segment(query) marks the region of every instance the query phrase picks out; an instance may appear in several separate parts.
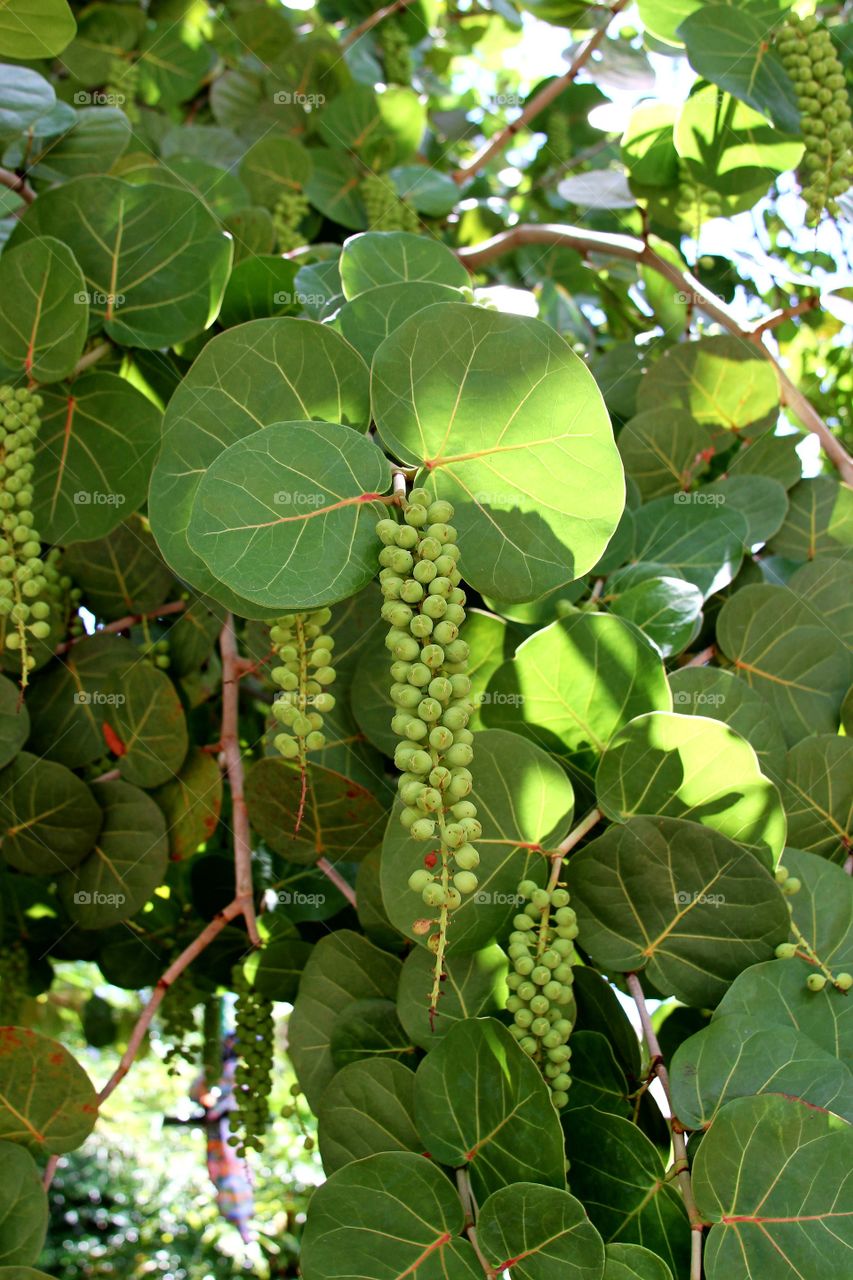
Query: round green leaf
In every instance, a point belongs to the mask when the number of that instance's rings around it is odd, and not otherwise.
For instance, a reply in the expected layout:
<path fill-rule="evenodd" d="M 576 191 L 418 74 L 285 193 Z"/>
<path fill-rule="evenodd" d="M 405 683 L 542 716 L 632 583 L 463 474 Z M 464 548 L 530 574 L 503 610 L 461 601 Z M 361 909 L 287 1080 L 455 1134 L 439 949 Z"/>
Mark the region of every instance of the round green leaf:
<path fill-rule="evenodd" d="M 119 755 L 118 766 L 125 781 L 146 788 L 160 786 L 180 771 L 188 749 L 188 732 L 184 712 L 176 690 L 168 676 L 142 660 L 130 670 L 112 678 L 108 686 L 108 708 L 103 720 L 120 740 L 122 749 Z"/>
<path fill-rule="evenodd" d="M 727 196 L 743 195 L 751 201 L 756 189 L 769 186 L 781 172 L 798 167 L 803 154 L 803 142 L 772 127 L 766 116 L 726 93 L 721 93 L 714 84 L 699 89 L 688 97 L 681 110 L 675 132 L 675 146 L 692 180 Z"/>
<path fill-rule="evenodd" d="M 0 259 L 0 291 L 6 298 L 15 298 L 15 307 L 5 307 L 0 317 L 0 362 L 11 370 L 24 373 L 42 384 L 57 381 L 71 373 L 82 352 L 86 339 L 88 323 L 88 297 L 82 272 L 70 250 L 58 240 L 48 236 L 43 239 L 28 241 L 4 253 Z"/>
<path fill-rule="evenodd" d="M 585 1106 L 595 1106 L 600 1110 L 631 1118 L 633 1114 L 633 1102 L 630 1097 L 631 1090 L 623 1070 L 618 1061 L 613 1047 L 606 1036 L 597 1031 L 575 1030 L 572 1035 L 571 1086 L 568 1106 L 573 1109 Z"/>
<path fill-rule="evenodd" d="M 627 476 L 635 481 L 645 501 L 689 489 L 695 479 L 707 470 L 708 464 L 702 454 L 713 447 L 714 436 L 710 429 L 683 411 L 674 411 L 662 417 L 656 409 L 633 416 L 623 427 L 618 437 L 618 445 Z"/>
<path fill-rule="evenodd" d="M 214 52 L 205 40 L 196 38 L 189 24 L 177 23 L 167 16 L 161 21 L 147 22 L 139 49 L 138 60 L 140 97 L 149 105 L 168 110 L 186 102 L 195 95 L 203 82 L 214 58 Z"/>
<path fill-rule="evenodd" d="M 234 443 L 213 461 L 199 484 L 188 529 L 189 546 L 204 559 L 214 577 L 266 609 L 312 609 L 347 597 L 364 588 L 376 572 L 376 523 L 386 512 L 378 497 L 390 488 L 391 472 L 386 458 L 371 440 L 337 423 L 276 423 Z M 219 599 L 216 585 L 210 593 Z"/>
<path fill-rule="evenodd" d="M 487 1259 L 498 1275 L 509 1266 L 518 1280 L 601 1280 L 604 1273 L 604 1244 L 598 1232 L 591 1224 L 582 1204 L 566 1191 L 527 1182 L 521 1182 L 494 1192 L 481 1207 L 477 1223 L 478 1240 Z"/>
<path fill-rule="evenodd" d="M 85 276 L 92 315 L 100 320 L 108 336 L 121 344 L 153 349 L 192 338 L 208 327 L 217 314 L 231 264 L 231 244 L 201 201 L 186 191 L 157 185 L 134 186 L 104 174 L 75 179 L 43 193 L 28 209 L 14 233 L 14 243 L 58 233 L 72 251 Z"/>
<path fill-rule="evenodd" d="M 0 676 L 0 769 L 5 768 L 19 751 L 26 741 L 30 732 L 30 718 L 28 709 L 21 697 L 20 691 L 6 676 Z"/>
<path fill-rule="evenodd" d="M 772 876 L 752 854 L 709 827 L 668 817 L 630 819 L 624 826 L 615 826 L 573 856 L 566 870 L 566 880 L 576 910 L 584 948 L 605 971 L 626 972 L 645 969 L 657 989 L 700 1008 L 717 1004 L 734 978 L 746 968 L 771 957 L 776 945 L 788 936 L 788 908 Z"/>
<path fill-rule="evenodd" d="M 667 350 L 645 375 L 640 384 L 637 401 L 637 412 L 654 411 L 660 416 L 675 411 L 683 412 L 709 427 L 754 433 L 774 425 L 779 409 L 779 392 L 776 376 L 772 363 L 743 341 L 728 335 L 675 344 Z"/>
<path fill-rule="evenodd" d="M 750 1019 L 755 1029 L 794 1026 L 828 1052 L 846 1061 L 853 1057 L 853 1004 L 847 996 L 828 983 L 822 992 L 810 992 L 805 983 L 813 968 L 799 959 L 769 961 L 750 967 L 737 977 L 715 1012 L 715 1018 L 739 1013 Z"/>
<path fill-rule="evenodd" d="M 697 493 L 681 493 L 653 500 L 633 513 L 633 560 L 654 563 L 693 583 L 708 597 L 731 583 L 740 567 L 748 538 L 747 522 L 740 512 L 727 509 L 724 496 L 703 490 Z"/>
<path fill-rule="evenodd" d="M 248 772 L 246 779 L 246 799 L 252 825 L 270 847 L 293 863 L 312 864 L 322 857 L 335 861 L 357 861 L 374 846 L 385 818 L 384 809 L 372 792 L 349 778 L 316 764 L 309 763 L 306 780 L 306 799 L 300 831 L 294 832 L 301 801 L 302 779 L 300 767 L 275 755 L 258 760 Z"/>
<path fill-rule="evenodd" d="M 402 1151 L 420 1153 L 423 1145 L 412 1121 L 414 1106 L 414 1074 L 396 1061 L 378 1057 L 353 1063 L 339 1070 L 324 1092 L 318 1111 L 318 1143 L 325 1172 L 329 1175 L 351 1162 L 382 1152 Z"/>
<path fill-rule="evenodd" d="M 88 786 L 64 766 L 37 757 L 27 752 L 20 752 L 0 775 L 0 828 L 2 832 L 2 854 L 10 866 L 33 875 L 56 875 L 77 865 L 93 847 L 101 825 L 101 812 Z"/>
<path fill-rule="evenodd" d="M 170 859 L 178 862 L 193 856 L 203 844 L 211 838 L 218 824 L 223 792 L 222 774 L 218 762 L 212 754 L 196 747 L 191 747 L 177 776 L 156 790 L 152 796 L 166 819 Z"/>
<path fill-rule="evenodd" d="M 414 1051 L 398 1019 L 394 1001 L 385 999 L 368 999 L 352 1003 L 338 1016 L 332 1031 L 330 1046 L 333 1064 L 338 1070 L 355 1062 L 380 1056 L 392 1060 L 409 1061 Z"/>
<path fill-rule="evenodd" d="M 761 1280 L 766 1276 L 786 1280 L 815 1275 L 844 1275 L 849 1269 L 853 1238 L 853 1216 L 850 1212 L 850 1181 L 853 1176 L 853 1129 L 842 1121 L 797 1099 L 775 1095 L 736 1099 L 720 1111 L 702 1142 L 692 1170 L 693 1188 L 701 1215 L 713 1223 L 705 1245 L 705 1270 L 709 1280 L 728 1280 L 735 1275 Z"/>
<path fill-rule="evenodd" d="M 0 1263 L 4 1268 L 13 1264 L 25 1265 L 36 1261 L 40 1255 L 46 1234 L 48 1219 L 47 1197 L 37 1165 L 28 1151 L 14 1143 L 2 1141 L 0 1145 L 0 1161 L 5 1175 L 0 1186 Z"/>
<path fill-rule="evenodd" d="M 58 1042 L 26 1028 L 3 1026 L 0 1030 L 0 1139 L 21 1145 L 37 1156 L 65 1153 L 82 1144 L 94 1126 L 98 1111 L 96 1094 L 87 1074 L 68 1051 Z"/>
<path fill-rule="evenodd" d="M 107 372 L 91 372 L 80 378 L 69 388 L 44 390 L 41 428 L 36 444 L 33 511 L 43 539 L 64 544 L 106 536 L 143 504 L 153 459 L 160 442 L 162 415 L 150 400 L 124 379 Z"/>
<path fill-rule="evenodd" d="M 168 848 L 165 819 L 154 801 L 138 788 L 120 780 L 95 784 L 94 794 L 103 812 L 103 824 L 94 849 L 74 870 L 61 877 L 59 883 L 60 897 L 71 919 L 84 929 L 104 929 L 128 918 L 142 908 L 165 875 L 168 859 Z"/>
<path fill-rule="evenodd" d="M 114 621 L 134 614 L 147 613 L 169 599 L 175 585 L 174 578 L 160 556 L 156 543 L 140 516 L 133 516 L 118 525 L 103 538 L 75 543 L 66 550 L 63 564 L 83 593 L 83 604 L 101 620 Z M 169 641 L 173 649 L 183 613 L 178 619 L 170 618 Z M 194 605 L 184 612 L 189 615 Z"/>
<path fill-rule="evenodd" d="M 780 796 L 774 784 L 762 775 L 756 754 L 748 743 L 721 721 L 697 715 L 687 716 L 666 712 L 654 712 L 636 718 L 614 735 L 602 757 L 596 777 L 597 804 L 608 817 L 621 822 L 640 813 L 687 819 L 714 829 L 749 848 L 765 865 L 774 866 L 785 844 L 786 824 Z"/>
<path fill-rule="evenodd" d="M 815 853 L 843 864 L 853 844 L 853 742 L 850 738 L 831 735 L 808 737 L 795 745 L 788 754 L 786 778 L 782 793 L 788 818 L 788 839 L 794 847 Z"/>
<path fill-rule="evenodd" d="M 746 543 L 751 547 L 767 542 L 780 529 L 788 510 L 788 501 L 784 486 L 777 480 L 768 476 L 740 475 L 729 475 L 715 482 L 702 491 L 709 498 L 713 495 L 721 496 L 726 515 L 736 511 L 743 516 L 747 526 Z"/>
<path fill-rule="evenodd" d="M 364 428 L 369 420 L 368 372 L 362 360 L 336 332 L 314 321 L 281 318 L 253 321 L 210 340 L 171 399 L 164 421 L 162 451 L 153 471 L 149 501 L 151 523 L 164 557 L 178 576 L 208 595 L 217 581 L 187 542 L 187 530 L 200 481 L 208 466 L 230 445 L 270 423 L 299 418 L 340 422 Z M 218 598 L 244 616 L 265 616 L 233 593 L 226 599 L 221 587 Z"/>
<path fill-rule="evenodd" d="M 544 850 L 553 849 L 570 829 L 574 804 L 573 789 L 563 770 L 540 749 L 503 730 L 489 730 L 475 735 L 474 798 L 484 833 L 477 846 L 481 861 L 477 873 L 479 885 L 477 892 L 465 898 L 454 914 L 448 938 L 448 949 L 462 953 L 478 950 L 500 935 L 518 908 L 517 884 L 526 876 L 542 882 L 548 877 Z M 383 900 L 390 920 L 400 932 L 424 946 L 427 940 L 413 930 L 413 922 L 425 914 L 424 902 L 408 886 L 408 877 L 421 864 L 427 849 L 404 829 L 398 819 L 399 800 L 388 820 L 382 851 L 381 880 Z"/>
<path fill-rule="evenodd" d="M 344 244 L 340 261 L 341 278 L 345 297 L 351 300 L 366 292 L 382 286 L 405 283 L 421 283 L 459 288 L 469 284 L 470 276 L 451 249 L 432 237 L 403 232 L 370 232 L 349 237 Z"/>
<path fill-rule="evenodd" d="M 813 613 L 818 615 L 822 623 L 849 644 L 853 642 L 853 566 L 840 557 L 836 559 L 823 556 L 801 566 L 791 575 L 787 585 Z"/>
<path fill-rule="evenodd" d="M 123 155 L 131 139 L 131 125 L 125 113 L 119 107 L 84 106 L 75 111 L 72 125 L 58 138 L 51 138 L 42 151 L 33 158 L 32 172 L 37 178 L 51 182 L 63 182 L 85 176 L 101 175 Z M 57 221 L 53 228 L 64 241 L 69 239 L 67 232 Z M 100 301 L 90 297 L 90 303 Z"/>
<path fill-rule="evenodd" d="M 295 286 L 296 267 L 294 263 L 275 255 L 256 255 L 239 262 L 233 269 L 226 288 L 219 319 L 224 328 L 261 318 L 285 315 L 298 310 L 299 296 Z"/>
<path fill-rule="evenodd" d="M 790 873 L 801 880 L 802 888 L 789 899 L 793 921 L 822 960 L 836 973 L 853 968 L 853 879 L 840 867 L 814 854 L 790 848 L 784 852 L 784 864 Z"/>
<path fill-rule="evenodd" d="M 757 756 L 761 773 L 779 783 L 784 776 L 786 751 L 784 738 L 776 715 L 760 694 L 731 672 L 712 667 L 683 667 L 669 675 L 674 710 L 681 716 L 692 715 L 712 718 L 723 722 L 751 745 Z"/>
<path fill-rule="evenodd" d="M 767 548 L 773 554 L 794 560 L 811 561 L 818 556 L 835 556 L 848 554 L 853 541 L 853 492 L 830 475 L 803 480 L 792 489 L 789 496 L 790 504 L 786 520 Z"/>
<path fill-rule="evenodd" d="M 415 1124 L 432 1159 L 453 1167 L 466 1166 L 478 1201 L 504 1186 L 533 1178 L 546 1186 L 565 1188 L 563 1140 L 559 1119 L 547 1087 L 535 1063 L 524 1052 L 503 1025 L 492 1019 L 470 1019 L 457 1023 L 419 1065 L 415 1080 Z"/>
<path fill-rule="evenodd" d="M 605 1247 L 605 1263 L 604 1280 L 673 1280 L 672 1272 L 663 1259 L 640 1245 L 608 1243 Z"/>
<path fill-rule="evenodd" d="M 260 139 L 249 147 L 240 164 L 239 172 L 241 181 L 248 191 L 254 204 L 273 207 L 280 196 L 301 189 L 309 179 L 313 168 L 312 154 L 296 139 L 271 134 Z"/>
<path fill-rule="evenodd" d="M 61 52 L 71 42 L 76 30 L 76 22 L 73 13 L 65 0 L 9 0 L 0 11 L 0 51 L 3 55 L 19 59 L 29 59 L 51 57 Z"/>
<path fill-rule="evenodd" d="M 853 1117 L 853 1076 L 847 1066 L 796 1029 L 778 1027 L 756 1030 L 750 1017 L 730 1015 L 714 1019 L 707 1027 L 687 1039 L 678 1047 L 669 1068 L 673 1108 L 681 1123 L 692 1129 L 707 1129 L 721 1107 L 734 1098 L 770 1093 L 799 1098 L 812 1106 L 836 1112 L 850 1122 Z"/>
<path fill-rule="evenodd" d="M 425 107 L 415 92 L 407 88 L 390 87 L 383 94 L 376 94 L 372 86 L 358 85 L 336 96 L 323 108 L 318 117 L 318 132 L 329 147 L 355 153 L 371 168 L 386 167 L 411 158 L 420 142 L 427 124 Z"/>
<path fill-rule="evenodd" d="M 434 960 L 430 952 L 422 948 L 413 949 L 404 961 L 397 998 L 397 1009 L 402 1025 L 414 1044 L 425 1050 L 432 1049 L 453 1025 L 467 1018 L 495 1015 L 503 1009 L 508 992 L 505 981 L 508 967 L 506 956 L 497 944 L 469 954 L 451 954 L 447 959 L 438 1010 L 431 1020 L 429 1010 L 429 995 L 433 981 Z"/>
<path fill-rule="evenodd" d="M 635 624 L 658 649 L 663 657 L 671 657 L 689 646 L 701 627 L 703 598 L 702 590 L 693 583 L 666 574 L 653 565 L 636 564 L 609 578 L 605 600 L 611 611 Z"/>
<path fill-rule="evenodd" d="M 461 300 L 458 291 L 442 284 L 419 282 L 415 283 L 395 283 L 367 290 L 345 304 L 338 313 L 337 322 L 343 335 L 369 364 L 374 354 L 385 338 L 411 316 L 435 303 Z"/>
<path fill-rule="evenodd" d="M 382 342 L 373 362 L 373 411 L 384 445 L 403 461 L 423 466 L 429 489 L 455 505 L 464 578 L 481 593 L 512 601 L 530 600 L 581 576 L 596 563 L 616 527 L 624 505 L 620 461 L 600 392 L 588 371 L 560 336 L 542 321 L 485 310 L 462 303 L 439 303 L 412 316 Z"/>
<path fill-rule="evenodd" d="M 413 1276 L 417 1273 L 452 1276 L 467 1280 L 468 1271 L 454 1269 L 453 1238 L 462 1231 L 464 1215 L 455 1189 L 444 1173 L 422 1156 L 400 1152 L 375 1154 L 338 1170 L 314 1193 L 303 1239 L 301 1264 L 304 1280 L 340 1280 L 357 1275 Z"/>
<path fill-rule="evenodd" d="M 2 65 L 2 86 L 0 90 L 0 139 L 13 138 L 24 131 L 53 109 L 56 99 L 53 87 L 42 75 L 26 66 Z"/>

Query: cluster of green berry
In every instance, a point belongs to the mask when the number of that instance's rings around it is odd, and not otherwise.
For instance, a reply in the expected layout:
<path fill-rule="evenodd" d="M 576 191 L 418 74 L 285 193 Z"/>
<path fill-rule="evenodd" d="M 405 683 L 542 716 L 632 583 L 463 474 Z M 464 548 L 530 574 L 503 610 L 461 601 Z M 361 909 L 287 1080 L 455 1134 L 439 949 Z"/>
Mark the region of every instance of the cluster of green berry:
<path fill-rule="evenodd" d="M 331 619 L 331 611 L 327 607 L 311 612 L 280 617 L 270 628 L 271 643 L 281 665 L 274 667 L 270 675 L 281 691 L 273 706 L 273 714 L 277 722 L 290 731 L 276 734 L 274 745 L 284 758 L 303 761 L 307 751 L 322 749 L 326 743 L 323 727 L 323 715 L 334 710 L 335 698 L 326 688 L 337 678 L 333 663 L 334 638 L 322 631 Z"/>
<path fill-rule="evenodd" d="M 136 102 L 139 78 L 139 64 L 135 61 L 128 61 L 120 56 L 115 56 L 111 61 L 104 93 L 107 99 L 107 105 L 119 106 L 131 122 L 139 121 L 139 112 Z"/>
<path fill-rule="evenodd" d="M 801 932 L 792 917 L 791 930 L 797 940 L 780 944 L 776 947 L 775 954 L 777 959 L 789 959 L 799 957 L 816 967 L 819 971 L 809 975 L 806 984 L 809 990 L 816 993 L 822 991 L 829 981 L 837 990 L 845 993 L 853 988 L 853 974 L 842 972 L 834 975 Z M 780 863 L 775 870 L 775 878 L 783 893 L 789 898 L 799 892 L 802 886 L 799 878 L 791 876 L 787 868 Z M 793 909 L 789 902 L 789 910 Z"/>
<path fill-rule="evenodd" d="M 22 1005 L 27 995 L 27 984 L 29 969 L 27 953 L 21 942 L 13 942 L 0 948 L 0 1025 L 15 1025 L 18 1021 Z"/>
<path fill-rule="evenodd" d="M 572 1030 L 575 1010 L 572 961 L 574 954 L 573 942 L 578 933 L 576 914 L 570 906 L 570 894 L 563 888 L 539 888 L 533 881 L 525 880 L 519 884 L 517 892 L 525 904 L 521 912 L 515 916 L 508 949 L 512 970 L 506 979 L 509 990 L 506 1007 L 513 1016 L 511 1033 L 528 1055 L 537 1062 L 552 1093 L 552 1100 L 558 1109 L 566 1106 L 571 1080 L 569 1068 L 571 1050 L 568 1041 Z"/>
<path fill-rule="evenodd" d="M 155 641 L 148 639 L 139 646 L 140 653 L 150 664 L 162 670 L 168 669 L 170 665 L 170 648 L 168 639 L 162 638 Z"/>
<path fill-rule="evenodd" d="M 215 995 L 211 995 L 204 1002 L 202 1020 L 202 1067 L 206 1085 L 210 1088 L 219 1081 L 222 1073 L 222 999 Z"/>
<path fill-rule="evenodd" d="M 549 114 L 547 122 L 547 145 L 549 159 L 561 164 L 566 162 L 571 158 L 572 150 L 569 119 L 565 113 L 558 111 L 554 111 Z"/>
<path fill-rule="evenodd" d="M 685 228 L 690 230 L 711 219 L 722 216 L 724 211 L 722 197 L 719 192 L 695 180 L 689 168 L 684 162 L 680 160 L 678 172 L 678 193 L 674 202 L 674 211 Z"/>
<path fill-rule="evenodd" d="M 458 637 L 465 618 L 456 529 L 452 526 L 453 506 L 444 500 L 432 501 L 426 490 L 413 490 L 404 508 L 403 523 L 383 518 L 376 527 L 383 546 L 379 556 L 383 619 L 390 625 L 385 644 L 392 656 L 390 697 L 396 709 L 390 725 L 401 740 L 395 752 L 401 808 L 400 821 L 415 840 L 438 843 L 408 880 L 411 890 L 420 894 L 426 907 L 439 910 L 439 930 L 429 937 L 429 947 L 440 957 L 436 972 L 440 975 L 448 913 L 477 888 L 478 855 L 472 843 L 483 834 L 476 807 L 469 798 L 472 788 L 473 735 L 467 726 L 474 709 L 467 667 L 468 645 Z M 415 931 L 428 934 L 435 921 L 417 920 Z"/>
<path fill-rule="evenodd" d="M 54 549 L 42 561 L 40 540 L 32 510 L 34 445 L 40 426 L 39 412 L 43 403 L 42 398 L 26 389 L 1 385 L 0 390 L 0 510 L 2 514 L 2 532 L 0 536 L 0 618 L 6 620 L 5 649 L 21 652 L 22 684 L 36 663 L 27 646 L 28 634 L 39 641 L 49 638 L 51 606 L 59 602 L 70 581 L 61 578 L 58 567 L 59 551 Z"/>
<path fill-rule="evenodd" d="M 160 1007 L 163 1040 L 167 1045 L 165 1060 L 170 1076 L 178 1075 L 181 1061 L 191 1064 L 197 1060 L 197 1046 L 192 1039 L 196 1033 L 195 1008 L 202 997 L 189 973 L 184 972 L 168 987 Z"/>
<path fill-rule="evenodd" d="M 315 1139 L 308 1133 L 300 1101 L 302 1090 L 298 1082 L 294 1082 L 289 1089 L 291 1101 L 280 1108 L 280 1114 L 284 1119 L 294 1120 L 302 1135 L 303 1141 L 303 1149 L 308 1152 L 314 1149 Z"/>
<path fill-rule="evenodd" d="M 378 42 L 385 74 L 385 79 L 388 84 L 408 85 L 411 81 L 413 73 L 413 65 L 408 41 L 400 25 L 387 20 L 380 25 L 378 33 Z"/>
<path fill-rule="evenodd" d="M 825 209 L 834 215 L 837 211 L 837 197 L 847 191 L 853 170 L 853 128 L 843 66 L 835 50 L 830 33 L 813 15 L 802 19 L 790 13 L 777 38 L 776 47 L 784 66 L 794 83 L 802 119 L 805 153 L 802 164 L 803 196 L 807 204 L 807 222 L 816 225 Z"/>
<path fill-rule="evenodd" d="M 417 232 L 420 228 L 419 220 L 416 213 L 406 202 L 399 197 L 392 181 L 384 175 L 372 172 L 362 179 L 360 190 L 365 209 L 368 229 L 375 231 L 400 231 Z"/>
<path fill-rule="evenodd" d="M 242 966 L 236 965 L 232 974 L 232 985 L 237 997 L 235 1011 L 236 1041 L 239 1060 L 235 1071 L 234 1088 L 235 1108 L 231 1116 L 231 1133 L 227 1142 L 236 1149 L 241 1158 L 250 1149 L 263 1150 L 263 1135 L 268 1123 L 268 1099 L 271 1091 L 274 1048 L 273 1004 L 255 991 L 244 974 Z"/>
<path fill-rule="evenodd" d="M 294 189 L 283 193 L 278 197 L 273 210 L 273 222 L 279 253 L 285 253 L 302 246 L 305 242 L 305 238 L 299 227 L 310 208 L 310 202 L 302 191 Z"/>

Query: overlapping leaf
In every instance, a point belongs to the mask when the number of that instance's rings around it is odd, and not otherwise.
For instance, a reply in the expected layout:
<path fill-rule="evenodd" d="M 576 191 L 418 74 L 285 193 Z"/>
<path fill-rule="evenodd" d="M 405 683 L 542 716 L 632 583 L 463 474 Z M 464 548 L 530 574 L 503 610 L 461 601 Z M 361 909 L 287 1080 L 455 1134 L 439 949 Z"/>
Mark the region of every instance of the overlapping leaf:
<path fill-rule="evenodd" d="M 27 1028 L 8 1026 L 0 1028 L 0 1140 L 18 1143 L 37 1156 L 64 1153 L 80 1145 L 92 1130 L 98 1113 L 96 1093 L 87 1074 L 72 1055 L 59 1043 Z"/>

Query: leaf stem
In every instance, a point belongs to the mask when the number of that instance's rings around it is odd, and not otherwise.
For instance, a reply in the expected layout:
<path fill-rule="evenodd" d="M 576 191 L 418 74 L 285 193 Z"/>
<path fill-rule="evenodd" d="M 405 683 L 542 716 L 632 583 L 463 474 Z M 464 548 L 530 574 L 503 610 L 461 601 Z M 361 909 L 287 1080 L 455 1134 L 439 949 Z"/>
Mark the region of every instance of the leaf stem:
<path fill-rule="evenodd" d="M 627 973 L 626 978 L 628 988 L 637 1008 L 646 1043 L 651 1060 L 651 1072 L 660 1080 L 670 1110 L 669 1123 L 672 1140 L 674 1163 L 691 1230 L 691 1261 L 690 1280 L 702 1280 L 702 1246 L 703 1232 L 706 1225 L 699 1212 L 692 1189 L 684 1131 L 673 1110 L 670 1083 L 660 1046 L 646 1003 L 641 983 L 636 973 Z"/>
<path fill-rule="evenodd" d="M 354 908 L 357 904 L 356 893 L 352 886 L 326 857 L 322 857 L 316 862 L 317 869 L 321 871 Z"/>
<path fill-rule="evenodd" d="M 105 625 L 92 634 L 95 636 L 125 631 L 147 619 L 169 616 L 183 611 L 186 607 L 186 602 L 179 600 L 163 604 L 141 613 L 128 615 Z M 66 652 L 79 643 L 94 636 L 87 634 L 73 637 L 56 646 L 54 653 L 60 655 Z"/>
<path fill-rule="evenodd" d="M 475 1203 L 468 1170 L 460 1167 L 456 1172 L 456 1180 L 458 1192 L 465 1217 L 465 1224 L 464 1229 L 485 1274 L 491 1280 L 495 1277 L 495 1271 L 489 1264 L 482 1251 L 476 1232 L 476 1216 Z"/>
<path fill-rule="evenodd" d="M 0 184 L 8 188 L 20 196 L 23 201 L 28 204 L 32 203 L 35 198 L 35 192 L 23 176 L 4 168 L 0 168 Z"/>
<path fill-rule="evenodd" d="M 103 342 L 94 347 L 89 351 L 83 354 L 74 367 L 70 376 L 72 378 L 76 377 L 108 355 L 113 349 L 112 344 L 108 342 Z"/>

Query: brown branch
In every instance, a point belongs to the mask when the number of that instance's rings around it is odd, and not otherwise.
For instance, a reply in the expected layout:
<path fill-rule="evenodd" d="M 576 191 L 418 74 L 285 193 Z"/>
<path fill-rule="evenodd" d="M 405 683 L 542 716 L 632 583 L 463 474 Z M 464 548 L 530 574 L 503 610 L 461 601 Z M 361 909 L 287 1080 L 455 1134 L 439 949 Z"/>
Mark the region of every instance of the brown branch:
<path fill-rule="evenodd" d="M 35 200 L 36 194 L 25 178 L 7 169 L 0 167 L 0 184 L 8 188 L 20 196 L 25 203 L 30 204 Z"/>
<path fill-rule="evenodd" d="M 353 887 L 341 874 L 327 858 L 321 857 L 315 865 L 339 891 L 354 908 L 357 904 L 356 893 Z"/>
<path fill-rule="evenodd" d="M 464 1230 L 472 1246 L 485 1275 L 491 1280 L 496 1276 L 495 1269 L 491 1267 L 481 1249 L 476 1230 L 475 1204 L 468 1170 L 464 1168 L 456 1169 L 456 1183 L 465 1218 Z"/>
<path fill-rule="evenodd" d="M 222 726 L 220 738 L 231 795 L 235 877 L 235 902 L 244 917 L 250 941 L 254 947 L 260 945 L 255 912 L 251 864 L 252 854 L 248 813 L 244 793 L 244 771 L 238 731 L 239 693 L 239 679 L 238 668 L 240 663 L 233 618 L 229 612 L 220 635 L 220 652 L 222 660 Z"/>
<path fill-rule="evenodd" d="M 340 48 L 345 51 L 354 44 L 365 34 L 381 23 L 385 19 L 408 8 L 415 0 L 392 0 L 392 2 L 382 7 L 371 14 L 344 36 L 340 42 Z"/>
<path fill-rule="evenodd" d="M 789 319 L 809 312 L 817 308 L 820 304 L 820 298 L 819 294 L 813 294 L 797 303 L 785 308 L 778 309 L 762 320 L 752 325 L 749 330 L 750 334 L 756 337 L 779 326 Z"/>
<path fill-rule="evenodd" d="M 557 885 L 564 861 L 568 854 L 580 841 L 602 818 L 602 812 L 597 808 L 593 808 L 569 834 L 551 856 L 551 870 L 548 885 L 548 890 L 553 890 Z"/>
<path fill-rule="evenodd" d="M 702 1280 L 702 1252 L 703 1232 L 706 1225 L 699 1212 L 692 1189 L 684 1132 L 673 1111 L 670 1083 L 659 1042 L 646 1005 L 642 986 L 636 973 L 627 973 L 626 979 L 629 990 L 637 1008 L 652 1064 L 651 1071 L 660 1080 L 670 1110 L 669 1123 L 672 1139 L 674 1164 L 691 1228 L 691 1261 L 690 1280 Z"/>
<path fill-rule="evenodd" d="M 97 345 L 80 357 L 69 376 L 74 378 L 108 355 L 113 349 L 111 342 L 104 342 Z"/>
<path fill-rule="evenodd" d="M 76 636 L 58 645 L 54 651 L 57 656 L 66 652 L 75 645 L 83 641 L 105 633 L 114 633 L 127 630 L 144 620 L 168 616 L 183 611 L 186 607 L 186 602 L 180 600 L 167 603 L 141 613 L 128 615 L 105 625 L 91 635 L 87 634 Z"/>
<path fill-rule="evenodd" d="M 793 382 L 761 340 L 760 324 L 745 328 L 726 305 L 689 272 L 683 272 L 658 254 L 643 240 L 625 235 L 587 231 L 579 227 L 550 224 L 520 224 L 476 246 L 457 250 L 458 259 L 473 273 L 495 260 L 526 245 L 558 246 L 573 249 L 585 257 L 594 254 L 630 261 L 647 266 L 674 285 L 687 303 L 699 310 L 731 334 L 753 344 L 774 367 L 779 385 L 781 403 L 789 408 L 807 430 L 817 435 L 827 455 L 846 484 L 853 485 L 853 460 L 808 399 Z"/>
<path fill-rule="evenodd" d="M 528 126 L 531 121 L 544 110 L 568 87 L 572 84 L 578 74 L 604 40 L 611 21 L 622 10 L 627 7 L 629 0 L 617 0 L 609 9 L 606 20 L 580 48 L 566 72 L 549 83 L 529 101 L 517 119 L 501 130 L 482 147 L 467 164 L 463 165 L 452 174 L 454 180 L 460 184 L 486 166 L 490 160 L 502 152 L 516 134 Z"/>
<path fill-rule="evenodd" d="M 683 665 L 689 668 L 706 666 L 716 655 L 716 647 L 713 643 L 699 652 Z"/>

